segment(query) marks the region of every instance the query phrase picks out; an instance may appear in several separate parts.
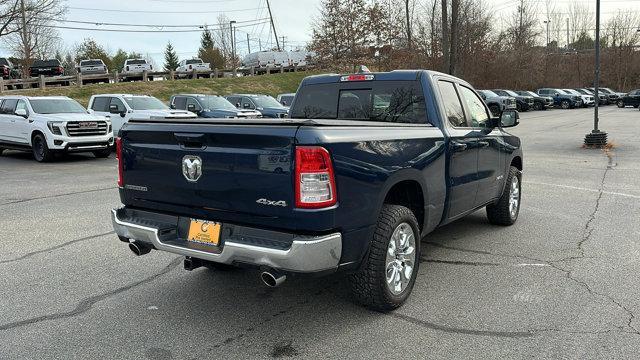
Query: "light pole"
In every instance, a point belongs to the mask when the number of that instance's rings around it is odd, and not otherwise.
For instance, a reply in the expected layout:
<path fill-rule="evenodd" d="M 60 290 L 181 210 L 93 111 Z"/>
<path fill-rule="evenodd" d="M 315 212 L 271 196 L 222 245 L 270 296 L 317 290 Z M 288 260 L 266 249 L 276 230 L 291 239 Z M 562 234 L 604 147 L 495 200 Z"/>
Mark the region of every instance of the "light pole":
<path fill-rule="evenodd" d="M 235 40 L 235 33 L 233 25 L 237 22 L 233 20 L 229 22 L 230 28 L 231 43 L 232 51 L 231 59 L 233 74 L 235 78 L 236 72 L 236 67 L 235 62 L 236 64 L 235 57 L 236 59 Z"/>
<path fill-rule="evenodd" d="M 548 49 L 550 41 L 549 34 L 549 25 L 551 21 L 549 19 L 542 22 L 546 24 L 546 29 L 547 39 L 546 44 L 547 49 Z"/>
<path fill-rule="evenodd" d="M 594 126 L 592 131 L 584 137 L 584 144 L 589 147 L 594 147 L 601 148 L 607 145 L 607 133 L 599 130 L 599 119 L 598 115 L 599 103 L 599 89 L 600 67 L 600 0 L 596 0 L 596 22 L 595 45 L 595 69 L 594 90 L 595 94 L 594 119 Z"/>

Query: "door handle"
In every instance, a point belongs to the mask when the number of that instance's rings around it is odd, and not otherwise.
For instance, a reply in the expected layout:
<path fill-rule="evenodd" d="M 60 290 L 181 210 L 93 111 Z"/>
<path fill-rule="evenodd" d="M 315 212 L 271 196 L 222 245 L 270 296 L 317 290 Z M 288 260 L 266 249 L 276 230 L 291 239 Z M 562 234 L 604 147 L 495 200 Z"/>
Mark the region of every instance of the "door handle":
<path fill-rule="evenodd" d="M 454 152 L 458 152 L 465 151 L 468 147 L 469 146 L 465 143 L 453 142 L 451 143 L 451 147 Z"/>
<path fill-rule="evenodd" d="M 480 148 L 490 147 L 489 146 L 489 142 L 485 141 L 479 141 L 478 143 Z"/>

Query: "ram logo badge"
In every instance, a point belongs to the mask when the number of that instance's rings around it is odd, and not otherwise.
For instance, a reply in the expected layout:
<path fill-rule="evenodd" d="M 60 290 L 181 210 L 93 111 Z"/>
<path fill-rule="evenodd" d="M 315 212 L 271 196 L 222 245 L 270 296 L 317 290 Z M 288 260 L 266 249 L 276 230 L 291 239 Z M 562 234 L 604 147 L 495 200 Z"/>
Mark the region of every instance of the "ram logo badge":
<path fill-rule="evenodd" d="M 202 162 L 201 158 L 197 156 L 188 155 L 183 157 L 182 164 L 182 170 L 183 174 L 187 181 L 192 182 L 197 182 L 202 174 Z"/>
<path fill-rule="evenodd" d="M 270 200 L 263 198 L 256 200 L 256 203 L 263 205 L 273 206 L 277 206 L 286 207 L 287 205 L 286 201 L 283 200 L 277 201 Z"/>

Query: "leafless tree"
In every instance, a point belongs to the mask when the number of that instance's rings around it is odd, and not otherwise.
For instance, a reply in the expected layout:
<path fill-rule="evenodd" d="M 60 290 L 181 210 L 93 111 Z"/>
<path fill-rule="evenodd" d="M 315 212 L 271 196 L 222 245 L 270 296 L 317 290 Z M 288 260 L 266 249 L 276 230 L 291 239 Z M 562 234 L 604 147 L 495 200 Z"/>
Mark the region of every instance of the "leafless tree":
<path fill-rule="evenodd" d="M 37 58 L 53 57 L 60 43 L 58 33 L 54 27 L 55 21 L 63 18 L 66 9 L 60 0 L 19 0 L 17 5 L 20 16 L 9 25 L 10 34 L 4 38 L 8 47 L 17 58 L 23 59 L 22 67 L 27 68 Z"/>
<path fill-rule="evenodd" d="M 21 12 L 20 11 L 20 0 L 0 0 L 0 37 L 8 35 L 19 31 L 19 27 L 13 25 L 19 20 Z"/>

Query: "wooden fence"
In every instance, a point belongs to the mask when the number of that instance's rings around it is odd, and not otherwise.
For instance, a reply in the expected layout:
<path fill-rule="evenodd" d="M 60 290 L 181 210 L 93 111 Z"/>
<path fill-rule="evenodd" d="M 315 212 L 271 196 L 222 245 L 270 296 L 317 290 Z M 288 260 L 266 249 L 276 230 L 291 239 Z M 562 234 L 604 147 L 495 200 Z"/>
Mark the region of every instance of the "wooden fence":
<path fill-rule="evenodd" d="M 41 75 L 37 77 L 22 79 L 2 79 L 0 76 L 0 93 L 8 91 L 35 88 L 43 89 L 48 87 L 59 86 L 82 86 L 89 83 L 114 83 L 126 81 L 152 81 L 159 78 L 166 80 L 171 80 L 201 78 L 218 78 L 225 77 L 265 75 L 288 72 L 306 71 L 308 66 L 285 66 L 287 67 L 255 68 L 242 68 L 234 70 L 230 70 L 226 69 L 222 70 L 216 69 L 209 71 L 204 71 L 178 72 L 174 71 L 164 72 L 152 72 L 144 71 L 143 73 L 134 75 L 130 74 L 114 72 L 105 74 L 85 75 L 78 74 L 74 76 L 58 76 L 48 77 Z"/>

